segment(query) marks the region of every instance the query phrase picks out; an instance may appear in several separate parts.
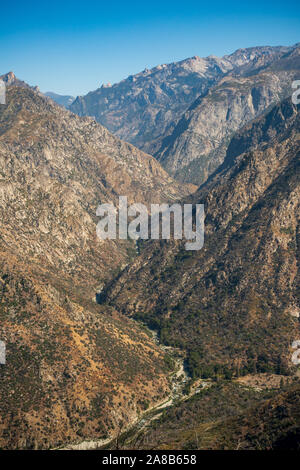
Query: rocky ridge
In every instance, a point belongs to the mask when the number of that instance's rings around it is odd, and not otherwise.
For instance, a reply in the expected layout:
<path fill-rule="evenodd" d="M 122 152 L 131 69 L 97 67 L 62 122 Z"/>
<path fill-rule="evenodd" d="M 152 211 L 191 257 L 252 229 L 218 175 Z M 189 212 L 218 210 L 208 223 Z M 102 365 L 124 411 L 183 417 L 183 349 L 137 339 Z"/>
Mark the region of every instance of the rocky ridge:
<path fill-rule="evenodd" d="M 163 139 L 172 133 L 185 112 L 199 96 L 203 95 L 221 79 L 229 73 L 237 73 L 241 76 L 264 68 L 290 51 L 292 47 L 265 47 L 239 49 L 232 54 L 221 57 L 211 56 L 204 58 L 196 56 L 177 62 L 160 65 L 131 76 L 113 85 L 104 85 L 82 97 L 77 97 L 70 107 L 72 111 L 80 115 L 90 115 L 119 137 L 132 143 L 148 153 L 158 155 L 163 144 Z"/>
<path fill-rule="evenodd" d="M 162 400 L 169 392 L 168 376 L 170 371 L 165 355 L 136 323 L 123 317 L 113 309 L 100 307 L 95 301 L 98 286 L 136 256 L 134 242 L 100 241 L 96 235 L 96 208 L 100 202 L 111 202 L 117 204 L 119 194 L 128 196 L 129 201 L 149 202 L 180 198 L 186 191 L 184 187 L 175 183 L 154 158 L 120 140 L 90 118 L 81 118 L 63 109 L 28 86 L 7 86 L 7 105 L 0 105 L 0 252 L 0 338 L 6 343 L 7 363 L 0 366 L 1 381 L 0 446 L 7 449 L 49 448 L 84 439 L 113 437 L 124 423 L 135 419 L 146 407 Z"/>
<path fill-rule="evenodd" d="M 234 134 L 248 122 L 265 113 L 276 103 L 293 93 L 292 84 L 299 76 L 300 58 L 300 47 L 295 46 L 292 50 L 279 57 L 274 53 L 272 62 L 267 66 L 249 69 L 241 65 L 241 69 L 230 72 L 215 85 L 211 87 L 206 94 L 200 95 L 183 115 L 170 135 L 165 137 L 155 155 L 165 168 L 180 181 L 188 181 L 198 185 L 203 183 L 224 160 L 228 144 Z"/>

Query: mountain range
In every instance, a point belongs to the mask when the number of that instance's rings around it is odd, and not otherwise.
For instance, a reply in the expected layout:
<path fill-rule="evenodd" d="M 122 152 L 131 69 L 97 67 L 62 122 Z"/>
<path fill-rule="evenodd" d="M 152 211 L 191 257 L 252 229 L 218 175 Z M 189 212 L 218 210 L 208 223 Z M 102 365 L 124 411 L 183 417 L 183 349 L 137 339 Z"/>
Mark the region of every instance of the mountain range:
<path fill-rule="evenodd" d="M 45 95 L 46 96 L 50 98 L 58 104 L 66 108 L 68 108 L 73 102 L 75 98 L 73 96 L 69 95 L 62 95 L 52 92 L 46 92 Z"/>
<path fill-rule="evenodd" d="M 206 58 L 194 57 L 176 63 L 164 64 L 130 77 L 112 86 L 104 86 L 82 97 L 77 97 L 69 108 L 78 115 L 90 115 L 118 136 L 155 156 L 169 172 L 179 180 L 197 184 L 202 184 L 224 159 L 227 146 L 234 132 L 291 93 L 291 83 L 299 75 L 299 43 L 291 47 L 258 47 L 238 50 L 232 54 L 221 58 L 210 56 Z"/>
<path fill-rule="evenodd" d="M 0 108 L 1 258 L 0 284 L 1 294 L 0 314 L 1 318 L 1 340 L 6 342 L 7 362 L 1 367 L 1 393 L 0 446 L 8 448 L 47 448 L 90 437 L 105 438 L 124 421 L 132 420 L 143 410 L 145 405 L 161 400 L 169 388 L 167 377 L 168 367 L 164 360 L 165 355 L 136 324 L 110 309 L 104 310 L 95 303 L 97 289 L 105 279 L 109 278 L 137 254 L 133 241 L 100 241 L 96 235 L 96 208 L 100 202 L 117 202 L 119 194 L 126 194 L 130 200 L 136 197 L 142 202 L 178 199 L 189 192 L 182 185 L 178 185 L 160 166 L 154 158 L 121 141 L 90 118 L 80 118 L 56 105 L 41 94 L 22 85 L 7 87 L 7 104 Z M 125 408 L 116 404 L 124 402 Z"/>
<path fill-rule="evenodd" d="M 286 370 L 290 367 L 291 346 L 294 335 L 298 336 L 300 310 L 299 301 L 298 243 L 299 239 L 299 171 L 300 167 L 299 130 L 299 112 L 289 98 L 273 108 L 269 113 L 245 127 L 229 146 L 224 163 L 215 173 L 210 180 L 183 202 L 205 204 L 205 242 L 202 250 L 186 252 L 183 241 L 146 241 L 141 254 L 114 282 L 110 282 L 102 298 L 118 309 L 139 319 L 158 329 L 163 343 L 184 349 L 187 353 L 187 365 L 192 376 L 238 375 L 242 372 L 275 372 L 279 369 Z"/>
<path fill-rule="evenodd" d="M 6 84 L 6 105 L 0 105 L 0 340 L 6 342 L 6 364 L 0 364 L 0 447 L 4 449 L 93 448 L 194 449 L 276 449 L 299 448 L 299 368 L 292 360 L 293 342 L 300 339 L 299 269 L 300 139 L 299 105 L 292 103 L 292 81 L 299 79 L 299 44 L 289 47 L 258 47 L 242 49 L 223 57 L 195 57 L 141 72 L 113 85 L 106 85 L 70 103 L 73 97 L 42 93 L 10 72 L 0 77 Z M 185 240 L 100 240 L 96 234 L 96 209 L 101 202 L 117 205 L 120 195 L 127 195 L 129 203 L 205 204 L 205 238 L 202 250 L 186 251 Z"/>

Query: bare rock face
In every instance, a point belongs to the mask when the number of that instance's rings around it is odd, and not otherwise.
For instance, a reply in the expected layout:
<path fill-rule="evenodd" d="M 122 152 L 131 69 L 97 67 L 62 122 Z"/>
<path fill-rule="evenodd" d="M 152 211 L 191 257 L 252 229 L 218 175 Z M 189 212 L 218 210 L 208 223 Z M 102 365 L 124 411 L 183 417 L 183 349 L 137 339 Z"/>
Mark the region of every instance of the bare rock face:
<path fill-rule="evenodd" d="M 253 73 L 253 71 L 258 71 L 263 68 L 271 64 L 276 61 L 281 57 L 283 57 L 294 49 L 293 47 L 289 47 L 277 46 L 273 47 L 269 46 L 263 46 L 261 47 L 243 48 L 236 50 L 233 54 L 224 57 L 227 59 L 227 57 L 239 72 L 239 74 L 245 75 Z M 297 43 L 294 47 L 300 46 Z"/>
<path fill-rule="evenodd" d="M 100 202 L 118 202 L 118 195 L 127 195 L 129 200 L 147 203 L 176 199 L 186 192 L 183 185 L 176 184 L 161 167 L 155 159 L 113 136 L 104 128 L 90 118 L 79 118 L 75 115 L 56 106 L 40 95 L 26 88 L 10 87 L 7 94 L 7 105 L 1 108 L 0 120 L 1 126 L 0 136 L 2 185 L 0 191 L 2 238 L 5 244 L 12 248 L 17 244 L 22 253 L 32 259 L 40 259 L 54 265 L 58 263 L 69 273 L 81 275 L 85 260 L 87 269 L 83 277 L 90 277 L 95 269 L 98 278 L 103 276 L 103 266 L 110 265 L 110 269 L 117 267 L 111 260 L 115 256 L 118 263 L 122 260 L 122 255 L 114 242 L 101 243 L 96 237 L 96 208 Z"/>
<path fill-rule="evenodd" d="M 110 87 L 102 87 L 82 97 L 78 97 L 69 108 L 80 116 L 87 115 L 94 116 L 96 120 L 102 124 L 119 137 L 134 144 L 145 151 L 152 153 L 155 147 L 155 141 L 164 135 L 169 126 L 180 116 L 194 99 L 201 93 L 207 90 L 208 86 L 215 82 L 216 78 L 233 67 L 229 61 L 221 59 L 202 59 L 194 57 L 177 63 L 159 65 L 154 68 L 129 77 L 121 82 Z"/>
<path fill-rule="evenodd" d="M 214 377 L 219 374 L 237 376 L 241 373 L 290 371 L 294 368 L 291 362 L 291 343 L 300 336 L 298 319 L 292 313 L 299 308 L 299 208 L 300 198 L 299 189 L 300 151 L 299 131 L 300 127 L 299 112 L 289 98 L 265 115 L 244 128 L 230 145 L 223 165 L 215 173 L 188 201 L 205 204 L 205 240 L 203 249 L 193 252 L 186 252 L 181 242 L 146 242 L 141 255 L 106 291 L 105 301 L 128 314 L 142 319 L 159 330 L 161 339 L 167 344 L 179 346 L 187 352 L 190 372 L 196 377 Z"/>
<path fill-rule="evenodd" d="M 203 183 L 214 170 L 223 162 L 228 144 L 233 134 L 248 122 L 267 111 L 272 105 L 281 101 L 284 97 L 292 94 L 292 83 L 299 75 L 300 61 L 299 63 L 300 48 L 297 47 L 279 59 L 275 52 L 271 57 L 275 60 L 269 65 L 258 69 L 259 73 L 253 71 L 249 72 L 249 67 L 242 65 L 244 54 L 240 52 L 235 53 L 235 63 L 240 69 L 228 74 L 225 78 L 220 79 L 216 85 L 210 88 L 208 92 L 197 99 L 179 121 L 172 133 L 163 140 L 160 149 L 155 153 L 156 157 L 168 171 L 180 181 L 188 181 L 198 185 Z M 250 54 L 249 58 L 257 66 L 255 54 Z"/>
<path fill-rule="evenodd" d="M 96 235 L 96 208 L 100 202 L 118 203 L 118 195 L 127 195 L 129 200 L 144 203 L 177 199 L 186 193 L 186 189 L 171 178 L 154 158 L 120 140 L 90 118 L 81 118 L 63 109 L 26 86 L 13 86 L 13 77 L 8 77 L 7 104 L 0 107 L 0 337 L 6 344 L 6 364 L 0 366 L 0 448 L 47 448 L 87 439 L 106 438 L 119 432 L 148 406 L 162 399 L 168 391 L 167 369 L 163 353 L 136 324 L 109 308 L 101 308 L 95 301 L 96 292 L 100 284 L 127 263 L 135 251 L 132 241 L 100 241 Z"/>
<path fill-rule="evenodd" d="M 10 73 L 2 77 L 7 85 L 7 105 L 0 105 L 0 340 L 6 344 L 6 364 L 0 364 L 0 448 L 36 449 L 77 444 L 85 447 L 87 440 L 106 442 L 120 433 L 146 409 L 166 399 L 170 389 L 170 364 L 164 352 L 135 320 L 139 319 L 156 329 L 162 342 L 182 349 L 191 376 L 218 379 L 260 373 L 290 374 L 295 370 L 291 360 L 291 343 L 299 337 L 299 160 L 299 110 L 289 99 L 282 100 L 299 70 L 299 48 L 295 48 L 256 48 L 239 50 L 223 59 L 194 57 L 176 64 L 163 65 L 130 77 L 119 84 L 102 88 L 74 102 L 74 110 L 80 114 L 91 114 L 118 134 L 146 149 L 152 149 L 170 172 L 183 181 L 205 182 L 192 196 L 184 183 L 175 182 L 156 159 L 112 134 L 92 117 L 80 117 L 60 107 Z M 205 245 L 199 252 L 186 252 L 181 241 L 145 242 L 138 257 L 131 241 L 100 241 L 96 236 L 96 208 L 101 201 L 117 204 L 119 195 L 127 195 L 130 202 L 157 203 L 179 201 L 205 204 Z M 192 179 L 183 173 L 188 168 L 193 168 Z M 101 305 L 96 303 L 96 293 L 101 290 Z"/>
<path fill-rule="evenodd" d="M 206 93 L 210 87 L 214 85 L 229 72 L 248 73 L 265 67 L 288 52 L 292 48 L 280 47 L 255 47 L 257 48 L 241 49 L 232 54 L 220 58 L 213 56 L 202 58 L 197 56 L 175 63 L 160 65 L 150 70 L 146 69 L 142 72 L 109 87 L 102 87 L 82 97 L 78 97 L 69 108 L 80 116 L 87 115 L 92 116 L 112 132 L 121 138 L 132 143 L 143 150 L 151 154 L 156 154 L 159 150 L 165 136 L 170 134 L 184 113 L 195 100 L 199 96 Z"/>

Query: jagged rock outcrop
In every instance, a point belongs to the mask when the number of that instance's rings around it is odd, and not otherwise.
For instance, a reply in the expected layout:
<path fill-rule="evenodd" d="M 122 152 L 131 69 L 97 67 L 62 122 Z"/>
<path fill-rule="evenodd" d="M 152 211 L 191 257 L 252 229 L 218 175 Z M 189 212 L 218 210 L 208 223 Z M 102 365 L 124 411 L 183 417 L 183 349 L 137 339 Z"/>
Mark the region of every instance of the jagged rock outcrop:
<path fill-rule="evenodd" d="M 129 201 L 148 202 L 177 199 L 187 190 L 173 181 L 154 158 L 121 141 L 90 118 L 81 118 L 53 104 L 42 96 L 26 88 L 12 87 L 7 89 L 7 105 L 0 109 L 1 193 L 1 233 L 4 246 L 13 249 L 17 245 L 22 254 L 32 261 L 37 261 L 55 266 L 60 265 L 66 272 L 84 279 L 85 284 L 88 278 L 101 279 L 105 273 L 102 268 L 114 269 L 117 263 L 122 262 L 122 249 L 113 241 L 102 243 L 97 239 L 95 228 L 97 222 L 96 209 L 100 202 L 112 202 L 117 205 L 119 195 L 127 195 Z"/>
<path fill-rule="evenodd" d="M 0 76 L 0 80 L 4 81 L 7 87 L 8 86 L 15 86 L 27 88 L 30 88 L 36 91 L 37 92 L 39 92 L 39 88 L 36 86 L 32 87 L 26 83 L 26 82 L 19 79 L 18 79 L 12 71 Z"/>
<path fill-rule="evenodd" d="M 94 115 L 95 119 L 121 138 L 152 154 L 157 153 L 161 145 L 161 140 L 167 135 L 171 133 L 181 116 L 199 95 L 203 94 L 221 78 L 229 72 L 240 70 L 245 73 L 265 67 L 291 49 L 286 47 L 256 47 L 258 48 L 241 49 L 232 54 L 220 58 L 213 56 L 202 58 L 197 56 L 175 63 L 159 65 L 150 70 L 147 69 L 120 82 L 109 87 L 101 87 L 82 97 L 77 97 L 70 107 L 72 111 L 80 115 Z"/>
<path fill-rule="evenodd" d="M 292 94 L 292 82 L 299 76 L 300 60 L 300 47 L 298 46 L 280 57 L 274 53 L 272 57 L 274 61 L 270 65 L 258 67 L 256 71 L 249 69 L 251 60 L 246 68 L 242 64 L 240 69 L 228 74 L 225 78 L 220 79 L 216 85 L 210 88 L 206 94 L 199 96 L 178 122 L 172 133 L 163 140 L 161 146 L 155 154 L 157 158 L 167 170 L 179 180 L 191 182 L 198 185 L 203 183 L 224 160 L 228 143 L 235 132 L 248 122 L 267 111 L 274 104 L 280 102 L 283 98 Z M 239 55 L 238 53 L 236 63 L 240 64 Z M 255 63 L 255 58 L 250 59 Z"/>
<path fill-rule="evenodd" d="M 46 448 L 61 445 L 74 441 L 107 437 L 119 432 L 150 404 L 162 399 L 168 391 L 168 367 L 164 360 L 164 354 L 136 323 L 121 316 L 112 309 L 99 307 L 94 300 L 99 284 L 116 272 L 136 254 L 133 242 L 101 241 L 96 237 L 96 208 L 101 201 L 117 203 L 119 194 L 128 196 L 129 201 L 148 202 L 180 198 L 186 191 L 184 187 L 175 183 L 155 159 L 114 136 L 90 118 L 81 118 L 63 109 L 30 88 L 23 86 L 7 86 L 7 104 L 0 106 L 0 337 L 6 344 L 6 365 L 0 365 L 0 448 Z"/>

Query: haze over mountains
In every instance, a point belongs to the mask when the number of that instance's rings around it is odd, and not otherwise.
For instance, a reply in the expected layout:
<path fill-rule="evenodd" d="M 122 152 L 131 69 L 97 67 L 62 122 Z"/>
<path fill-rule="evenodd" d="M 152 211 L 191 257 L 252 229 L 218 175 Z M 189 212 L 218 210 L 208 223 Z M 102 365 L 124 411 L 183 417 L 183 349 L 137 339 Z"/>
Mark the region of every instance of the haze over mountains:
<path fill-rule="evenodd" d="M 291 83 L 299 70 L 299 44 L 292 47 L 258 47 L 238 50 L 232 54 L 221 58 L 210 56 L 206 58 L 195 57 L 171 64 L 164 64 L 130 77 L 112 86 L 103 86 L 97 90 L 75 100 L 69 108 L 80 115 L 90 115 L 118 136 L 155 156 L 170 173 L 180 180 L 199 184 L 203 183 L 224 159 L 226 147 L 233 133 L 250 120 L 261 114 L 271 105 L 278 102 L 291 93 Z"/>
<path fill-rule="evenodd" d="M 300 340 L 299 242 L 300 188 L 300 130 L 299 105 L 292 104 L 292 81 L 299 79 L 299 44 L 292 47 L 258 47 L 239 50 L 225 57 L 193 58 L 142 72 L 112 86 L 105 86 L 73 101 L 69 111 L 64 108 L 73 97 L 47 96 L 9 72 L 1 77 L 7 85 L 7 105 L 0 105 L 0 340 L 6 342 L 7 364 L 0 366 L 0 447 L 7 449 L 53 448 L 71 445 L 135 448 L 265 449 L 299 447 L 299 368 L 291 361 L 293 341 Z M 99 240 L 96 235 L 96 207 L 103 201 L 117 205 L 119 195 L 126 195 L 130 203 L 202 203 L 205 208 L 205 243 L 201 251 L 186 251 L 181 240 L 136 242 L 129 240 Z"/>
<path fill-rule="evenodd" d="M 45 95 L 46 96 L 50 98 L 58 104 L 66 108 L 67 108 L 71 105 L 75 98 L 73 96 L 67 95 L 60 95 L 56 93 L 50 92 L 46 92 Z"/>
<path fill-rule="evenodd" d="M 289 52 L 283 55 L 279 53 L 269 65 L 265 65 L 256 69 L 249 66 L 228 74 L 209 90 L 205 96 L 200 96 L 183 115 L 170 136 L 166 137 L 156 155 L 158 159 L 167 170 L 181 181 L 186 181 L 202 184 L 207 178 L 224 160 L 228 143 L 235 132 L 248 122 L 265 112 L 274 104 L 279 102 L 285 97 L 291 95 L 291 83 L 299 77 L 300 63 L 300 47 L 296 47 Z"/>

